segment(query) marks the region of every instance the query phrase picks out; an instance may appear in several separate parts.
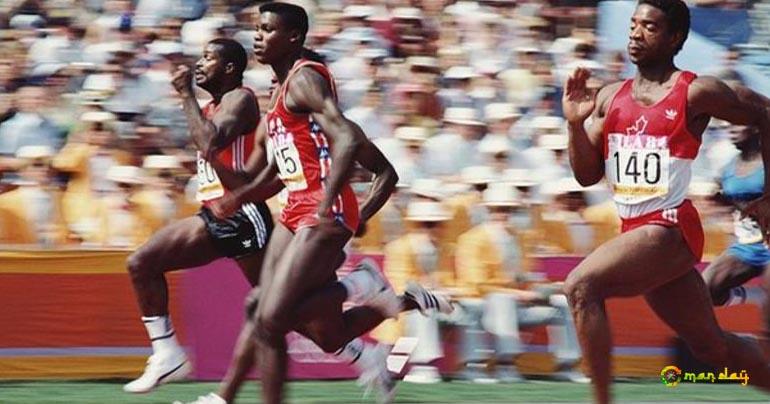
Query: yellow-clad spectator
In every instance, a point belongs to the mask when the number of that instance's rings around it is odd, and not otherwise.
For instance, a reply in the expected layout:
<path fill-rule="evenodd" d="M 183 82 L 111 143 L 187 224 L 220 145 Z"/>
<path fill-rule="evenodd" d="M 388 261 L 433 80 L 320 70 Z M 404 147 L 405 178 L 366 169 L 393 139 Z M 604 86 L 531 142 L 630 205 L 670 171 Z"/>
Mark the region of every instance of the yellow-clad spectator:
<path fill-rule="evenodd" d="M 61 198 L 61 193 L 53 182 L 53 173 L 51 164 L 54 152 L 49 146 L 23 146 L 16 152 L 16 157 L 20 165 L 18 188 L 0 195 L 0 244 L 27 244 L 52 245 L 65 243 L 67 239 L 67 229 L 62 215 Z"/>
<path fill-rule="evenodd" d="M 55 158 L 53 164 L 56 169 L 69 175 L 69 179 L 63 198 L 64 217 L 72 230 L 83 235 L 88 234 L 93 234 L 98 227 L 98 220 L 95 216 L 93 206 L 98 203 L 100 197 L 113 189 L 115 184 L 107 180 L 105 176 L 110 167 L 120 164 L 126 160 L 126 156 L 118 150 L 111 147 L 116 139 L 110 125 L 115 121 L 115 115 L 111 113 L 102 111 L 88 111 L 81 116 L 80 120 L 84 126 L 81 132 L 74 133 L 68 142 Z"/>
<path fill-rule="evenodd" d="M 177 181 L 179 177 L 183 175 L 183 168 L 176 156 L 160 155 L 152 155 L 145 157 L 143 164 L 144 171 L 147 175 L 146 187 L 137 193 L 132 200 L 137 206 L 142 217 L 146 218 L 153 232 L 175 220 L 194 214 L 201 207 L 198 202 L 187 197 L 184 192 L 184 182 Z"/>
<path fill-rule="evenodd" d="M 447 254 L 440 243 L 441 227 L 451 217 L 444 205 L 434 201 L 421 200 L 409 202 L 405 219 L 411 223 L 410 230 L 403 236 L 388 244 L 385 249 L 385 272 L 396 290 L 405 291 L 408 281 L 414 281 L 433 289 L 442 289 L 451 288 L 454 284 L 454 269 L 442 266 L 440 256 Z M 404 317 L 404 335 L 418 338 L 418 344 L 410 359 L 416 365 L 407 377 L 416 381 L 438 381 L 438 373 L 433 362 L 443 356 L 439 335 L 438 322 L 435 316 L 425 317 L 417 313 L 411 313 Z M 389 335 L 381 329 L 378 336 L 392 338 L 394 333 L 399 336 L 398 328 L 391 328 Z"/>
<path fill-rule="evenodd" d="M 139 167 L 131 166 L 113 166 L 108 170 L 106 178 L 115 184 L 115 189 L 101 198 L 98 210 L 99 228 L 95 241 L 98 245 L 111 247 L 126 248 L 134 248 L 146 240 L 153 233 L 150 226 L 151 220 L 146 217 L 133 199 L 141 189 L 141 185 L 147 180 Z"/>
<path fill-rule="evenodd" d="M 515 229 L 511 228 L 510 215 L 523 205 L 512 185 L 503 183 L 494 183 L 484 193 L 483 203 L 489 210 L 488 220 L 461 236 L 458 243 L 457 258 L 458 289 L 466 292 L 466 297 L 459 300 L 461 308 L 466 312 L 462 360 L 467 365 L 462 376 L 473 381 L 486 381 L 485 364 L 489 357 L 483 338 L 479 338 L 485 330 L 495 337 L 494 358 L 497 364 L 495 379 L 512 382 L 522 380 L 513 365 L 516 356 L 523 352 L 519 336 L 519 327 L 549 324 L 550 343 L 561 367 L 559 376 L 572 381 L 587 381 L 584 376 L 571 370 L 581 355 L 574 326 L 565 295 L 559 293 L 560 285 L 542 282 L 535 286 L 532 282 L 542 280 L 524 269 L 522 250 Z"/>
<path fill-rule="evenodd" d="M 482 198 L 482 194 L 489 184 L 499 178 L 492 167 L 488 166 L 470 166 L 462 170 L 460 175 L 462 182 L 470 187 L 467 191 L 453 196 L 447 199 L 447 204 L 453 208 L 453 213 L 462 221 L 465 217 L 461 212 L 465 212 L 469 222 L 462 222 L 454 224 L 457 227 L 452 230 L 461 234 L 472 226 L 478 225 L 485 220 L 486 214 L 486 210 L 481 204 Z"/>
<path fill-rule="evenodd" d="M 433 178 L 422 178 L 414 181 L 410 187 L 411 201 L 421 201 L 438 202 L 448 211 L 449 219 L 440 227 L 438 243 L 444 253 L 439 258 L 441 267 L 449 269 L 454 267 L 454 250 L 457 238 L 461 234 L 471 228 L 471 223 L 469 213 L 464 205 L 447 200 L 448 193 L 447 190 L 448 186 L 443 181 Z M 414 223 L 407 221 L 407 229 L 411 230 Z"/>

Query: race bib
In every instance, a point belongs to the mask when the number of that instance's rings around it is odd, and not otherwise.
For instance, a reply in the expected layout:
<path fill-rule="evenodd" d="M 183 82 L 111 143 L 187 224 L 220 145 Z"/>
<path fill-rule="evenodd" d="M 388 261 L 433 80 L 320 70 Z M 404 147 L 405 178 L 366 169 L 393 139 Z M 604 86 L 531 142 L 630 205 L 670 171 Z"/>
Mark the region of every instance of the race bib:
<path fill-rule="evenodd" d="M 669 180 L 670 156 L 667 144 L 667 138 L 642 135 L 629 136 L 620 134 L 609 134 L 608 139 L 609 152 L 605 165 L 605 171 L 616 201 L 625 204 L 638 204 L 654 198 L 667 195 L 669 190 Z"/>
<path fill-rule="evenodd" d="M 738 243 L 743 244 L 752 244 L 764 241 L 763 240 L 761 230 L 757 222 L 753 219 L 749 217 L 741 218 L 741 213 L 738 211 L 733 212 L 734 232 Z"/>
<path fill-rule="evenodd" d="M 305 190 L 308 186 L 303 170 L 298 150 L 294 142 L 293 134 L 286 132 L 280 119 L 275 119 L 269 123 L 270 127 L 271 135 L 270 139 L 272 144 L 273 156 L 279 171 L 278 175 L 285 185 L 287 190 L 291 192 Z"/>
<path fill-rule="evenodd" d="M 198 189 L 196 196 L 196 200 L 200 202 L 208 201 L 222 197 L 224 195 L 225 191 L 216 172 L 210 164 L 203 158 L 201 153 L 197 152 L 197 167 Z"/>

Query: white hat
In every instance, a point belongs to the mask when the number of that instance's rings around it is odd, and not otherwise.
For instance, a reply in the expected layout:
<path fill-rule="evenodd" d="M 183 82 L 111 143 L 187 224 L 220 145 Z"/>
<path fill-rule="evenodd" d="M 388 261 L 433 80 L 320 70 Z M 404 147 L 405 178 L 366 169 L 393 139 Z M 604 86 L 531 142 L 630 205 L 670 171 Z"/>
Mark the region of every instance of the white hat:
<path fill-rule="evenodd" d="M 177 157 L 172 155 L 149 155 L 144 158 L 143 165 L 143 169 L 154 170 L 174 170 L 181 169 L 182 167 Z"/>
<path fill-rule="evenodd" d="M 511 184 L 503 183 L 493 183 L 483 192 L 482 197 L 483 205 L 488 206 L 510 207 L 521 206 L 521 200 L 517 192 Z"/>
<path fill-rule="evenodd" d="M 433 57 L 425 56 L 411 56 L 406 59 L 407 64 L 412 67 L 416 66 L 419 67 L 426 67 L 435 69 L 439 69 L 439 64 L 437 59 Z"/>
<path fill-rule="evenodd" d="M 537 142 L 538 147 L 550 150 L 566 150 L 568 147 L 568 143 L 569 137 L 565 134 L 545 134 L 539 136 Z"/>
<path fill-rule="evenodd" d="M 434 178 L 420 178 L 413 181 L 410 188 L 410 193 L 427 198 L 438 200 L 444 199 L 446 195 L 442 181 Z"/>
<path fill-rule="evenodd" d="M 489 154 L 493 155 L 503 153 L 511 154 L 511 144 L 509 140 L 506 136 L 502 135 L 493 134 L 489 134 L 480 141 L 478 145 L 478 151 L 482 153 Z"/>
<path fill-rule="evenodd" d="M 437 222 L 449 220 L 451 216 L 447 209 L 440 202 L 426 201 L 413 201 L 408 204 L 405 220 L 409 221 L 428 222 Z"/>
<path fill-rule="evenodd" d="M 60 63 L 41 63 L 33 67 L 29 74 L 34 77 L 47 77 L 51 76 L 65 68 L 68 64 Z"/>
<path fill-rule="evenodd" d="M 160 56 L 166 56 L 174 54 L 183 54 L 184 48 L 181 43 L 174 41 L 157 40 L 147 45 L 148 51 L 152 54 Z"/>
<path fill-rule="evenodd" d="M 392 12 L 392 16 L 394 19 L 409 20 L 422 20 L 423 16 L 422 12 L 419 8 L 411 7 L 396 7 Z"/>
<path fill-rule="evenodd" d="M 20 159 L 34 160 L 43 159 L 50 159 L 55 155 L 55 151 L 51 147 L 43 145 L 29 145 L 20 147 L 16 152 L 16 157 Z"/>
<path fill-rule="evenodd" d="M 479 120 L 477 116 L 476 110 L 472 108 L 456 107 L 450 107 L 445 110 L 443 119 L 445 122 L 464 125 L 484 126 L 484 123 Z"/>
<path fill-rule="evenodd" d="M 502 120 L 510 118 L 517 118 L 522 115 L 512 103 L 490 103 L 484 108 L 485 118 L 488 121 L 495 121 Z"/>
<path fill-rule="evenodd" d="M 117 87 L 114 79 L 112 75 L 108 74 L 92 74 L 87 76 L 83 83 L 82 88 L 84 92 L 90 91 L 94 92 L 109 93 L 116 91 Z"/>
<path fill-rule="evenodd" d="M 444 74 L 444 78 L 446 79 L 461 80 L 474 78 L 479 76 L 479 74 L 475 72 L 474 68 L 470 66 L 451 66 Z"/>
<path fill-rule="evenodd" d="M 511 169 L 504 170 L 502 181 L 516 187 L 531 187 L 538 184 L 538 183 L 532 170 L 519 168 L 515 168 Z"/>
<path fill-rule="evenodd" d="M 568 193 L 573 192 L 582 192 L 588 189 L 579 184 L 574 177 L 568 177 L 566 178 L 562 178 L 558 180 L 546 183 L 542 186 L 541 193 L 549 195 L 559 195 Z"/>
<path fill-rule="evenodd" d="M 87 111 L 80 116 L 80 120 L 83 122 L 102 123 L 115 121 L 116 117 L 113 113 L 105 111 Z"/>
<path fill-rule="evenodd" d="M 532 119 L 531 124 L 532 128 L 553 131 L 558 131 L 562 130 L 564 126 L 564 122 L 563 118 L 556 116 L 538 116 Z"/>
<path fill-rule="evenodd" d="M 402 141 L 409 143 L 421 143 L 428 139 L 429 135 L 428 129 L 423 127 L 417 126 L 402 126 L 395 129 L 394 133 L 394 137 Z"/>
<path fill-rule="evenodd" d="M 373 6 L 363 5 L 350 5 L 343 8 L 342 18 L 367 18 L 375 14 L 376 10 Z"/>
<path fill-rule="evenodd" d="M 105 177 L 109 180 L 117 183 L 134 184 L 141 184 L 144 182 L 142 169 L 135 166 L 125 166 L 117 165 L 109 168 Z"/>
<path fill-rule="evenodd" d="M 690 184 L 688 188 L 688 194 L 694 196 L 705 197 L 714 195 L 719 189 L 718 185 L 713 181 L 698 179 L 694 179 Z"/>
<path fill-rule="evenodd" d="M 493 182 L 497 176 L 495 172 L 491 167 L 487 166 L 470 166 L 462 169 L 461 174 L 461 178 L 464 183 L 476 185 L 479 184 L 487 184 Z"/>

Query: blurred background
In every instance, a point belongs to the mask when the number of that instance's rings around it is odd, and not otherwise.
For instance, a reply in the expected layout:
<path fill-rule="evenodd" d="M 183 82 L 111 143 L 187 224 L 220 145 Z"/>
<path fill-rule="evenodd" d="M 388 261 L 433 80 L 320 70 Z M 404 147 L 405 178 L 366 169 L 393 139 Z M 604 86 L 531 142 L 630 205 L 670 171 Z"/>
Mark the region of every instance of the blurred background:
<path fill-rule="evenodd" d="M 392 342 L 399 335 L 419 336 L 421 343 L 408 378 L 417 382 L 434 382 L 445 373 L 441 360 L 451 360 L 454 374 L 469 380 L 521 381 L 516 361 L 525 352 L 548 353 L 554 358 L 546 368 L 564 380 L 586 382 L 578 365 L 580 356 L 560 283 L 579 258 L 619 232 L 619 220 L 604 184 L 583 189 L 573 179 L 566 154 L 567 133 L 560 109 L 563 81 L 577 65 L 591 69 L 593 89 L 634 75 L 625 53 L 629 20 L 635 1 L 536 0 L 378 0 L 294 0 L 308 11 L 312 22 L 306 45 L 323 55 L 337 80 L 340 105 L 348 118 L 358 123 L 393 163 L 401 179 L 396 193 L 349 248 L 351 254 L 381 256 L 385 271 L 398 290 L 414 279 L 452 294 L 461 309 L 451 318 L 409 318 L 376 329 L 375 336 Z M 235 38 L 251 53 L 259 2 L 240 0 L 0 0 L 0 253 L 7 272 L 22 273 L 43 258 L 53 274 L 59 266 L 89 272 L 83 261 L 69 262 L 97 251 L 130 251 L 167 223 L 197 212 L 194 153 L 179 100 L 170 83 L 173 65 L 196 62 L 207 40 L 222 36 Z M 743 0 L 691 0 L 692 32 L 676 63 L 682 68 L 742 83 L 770 97 L 770 2 Z M 706 232 L 706 261 L 721 253 L 732 240 L 732 208 L 718 204 L 718 178 L 724 165 L 738 153 L 730 138 L 744 129 L 713 120 L 705 134 L 690 193 L 701 214 Z M 661 348 L 649 355 L 664 358 L 650 364 L 617 365 L 631 375 L 653 375 L 666 356 L 669 334 L 659 329 L 651 341 L 631 334 L 627 347 Z M 256 90 L 263 113 L 275 84 L 270 67 L 250 61 L 244 84 Z M 124 276 L 121 260 L 96 258 L 88 264 Z M 760 326 L 755 310 L 734 326 L 755 332 Z M 127 295 L 127 324 L 136 319 L 127 281 L 119 293 Z M 90 345 L 144 345 L 141 335 L 128 342 L 91 341 Z M 6 348 L 25 344 L 27 336 L 0 342 Z M 24 316 L 27 305 L 20 296 L 15 316 Z M 274 215 L 279 213 L 281 197 L 270 201 Z M 457 343 L 452 353 L 441 347 L 448 339 Z M 28 261 L 9 264 L 21 250 Z M 519 330 L 545 325 L 532 333 L 519 334 Z M 364 198 L 366 182 L 355 185 Z M 620 354 L 645 356 L 630 348 Z M 201 103 L 207 102 L 207 93 L 197 92 Z M 28 284 L 17 280 L 11 290 Z M 123 375 L 117 370 L 99 374 Z"/>

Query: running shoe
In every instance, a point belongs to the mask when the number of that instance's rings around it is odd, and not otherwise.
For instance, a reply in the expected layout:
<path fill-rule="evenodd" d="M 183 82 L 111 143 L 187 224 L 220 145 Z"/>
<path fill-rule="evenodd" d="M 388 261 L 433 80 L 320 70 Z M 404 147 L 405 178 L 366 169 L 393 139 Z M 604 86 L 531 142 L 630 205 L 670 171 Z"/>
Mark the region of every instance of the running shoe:
<path fill-rule="evenodd" d="M 192 367 L 183 350 L 179 349 L 166 353 L 156 353 L 149 357 L 143 374 L 135 380 L 123 386 L 124 391 L 130 393 L 146 393 L 151 391 L 159 385 L 171 382 L 185 379 L 192 371 Z"/>

